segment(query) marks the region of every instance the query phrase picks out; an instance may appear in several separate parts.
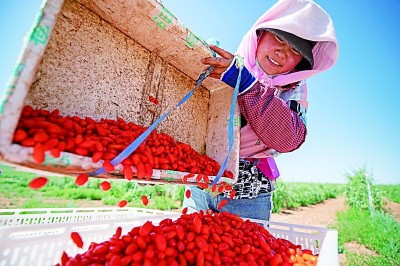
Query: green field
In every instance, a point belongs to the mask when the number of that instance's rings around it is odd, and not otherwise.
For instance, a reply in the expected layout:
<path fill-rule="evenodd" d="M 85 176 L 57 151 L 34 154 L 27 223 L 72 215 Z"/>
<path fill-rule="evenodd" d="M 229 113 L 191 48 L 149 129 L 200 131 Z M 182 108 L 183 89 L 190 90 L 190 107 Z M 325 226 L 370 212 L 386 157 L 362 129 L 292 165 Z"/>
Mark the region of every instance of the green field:
<path fill-rule="evenodd" d="M 278 179 L 275 185 L 276 189 L 273 194 L 273 202 L 274 206 L 273 213 L 279 213 L 283 209 L 293 209 L 302 206 L 306 206 L 315 204 L 320 203 L 327 199 L 335 198 L 339 195 L 343 194 L 344 190 L 344 185 L 341 184 L 315 183 L 282 182 Z"/>

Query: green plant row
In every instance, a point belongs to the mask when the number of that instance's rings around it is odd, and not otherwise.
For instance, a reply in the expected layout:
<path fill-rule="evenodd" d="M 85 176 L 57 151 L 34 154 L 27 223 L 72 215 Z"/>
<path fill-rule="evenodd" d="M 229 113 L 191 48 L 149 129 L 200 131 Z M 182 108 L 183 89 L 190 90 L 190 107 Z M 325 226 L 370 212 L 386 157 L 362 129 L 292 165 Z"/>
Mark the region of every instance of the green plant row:
<path fill-rule="evenodd" d="M 275 213 L 279 213 L 283 209 L 289 209 L 320 203 L 327 199 L 331 198 L 335 198 L 339 195 L 343 194 L 344 185 L 340 184 L 316 183 L 307 183 L 287 182 L 283 182 L 278 179 L 275 185 L 276 189 L 273 194 L 273 202 L 274 206 L 273 211 Z"/>
<path fill-rule="evenodd" d="M 359 170 L 355 170 L 353 174 L 349 174 L 345 177 L 349 180 L 345 189 L 346 203 L 351 207 L 361 210 L 368 210 L 372 207 L 378 211 L 382 211 L 384 207 L 383 195 L 383 191 L 377 186 L 373 185 L 372 178 L 370 177 L 366 177 L 366 169 L 361 169 Z M 369 195 L 368 192 L 368 186 L 369 188 Z"/>
<path fill-rule="evenodd" d="M 400 203 L 400 184 L 395 184 L 397 185 L 392 184 L 394 185 L 376 185 L 376 187 L 383 193 L 382 196 L 394 202 L 399 203 Z"/>

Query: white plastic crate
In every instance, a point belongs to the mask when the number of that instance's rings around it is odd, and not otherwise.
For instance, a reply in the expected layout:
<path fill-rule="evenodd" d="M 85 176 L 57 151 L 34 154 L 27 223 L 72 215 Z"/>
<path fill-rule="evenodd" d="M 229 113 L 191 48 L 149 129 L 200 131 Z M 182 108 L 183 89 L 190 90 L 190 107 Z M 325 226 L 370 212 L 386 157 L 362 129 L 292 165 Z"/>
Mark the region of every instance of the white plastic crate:
<path fill-rule="evenodd" d="M 0 266 L 10 265 L 54 265 L 60 261 L 62 251 L 66 251 L 70 256 L 79 253 L 88 248 L 91 242 L 101 242 L 110 238 L 115 232 L 117 227 L 122 227 L 122 233 L 126 234 L 131 228 L 141 225 L 146 221 L 150 220 L 155 224 L 166 218 L 176 219 L 182 214 L 172 212 L 135 208 L 66 208 L 54 209 L 18 209 L 0 210 Z M 304 249 L 310 249 L 315 253 L 320 253 L 318 265 L 339 265 L 337 242 L 337 231 L 324 228 L 275 222 L 269 222 L 258 220 L 252 220 L 265 226 L 276 237 L 287 239 L 293 243 L 302 245 Z M 70 234 L 73 230 L 79 232 L 84 240 L 83 249 L 77 248 L 70 238 Z"/>
<path fill-rule="evenodd" d="M 262 224 L 268 229 L 268 231 L 276 237 L 286 239 L 295 244 L 300 244 L 303 248 L 312 250 L 314 254 L 319 254 L 318 266 L 324 265 L 334 266 L 339 265 L 338 248 L 338 231 L 326 228 L 303 225 L 286 223 L 269 221 L 256 220 L 252 219 L 252 221 Z"/>

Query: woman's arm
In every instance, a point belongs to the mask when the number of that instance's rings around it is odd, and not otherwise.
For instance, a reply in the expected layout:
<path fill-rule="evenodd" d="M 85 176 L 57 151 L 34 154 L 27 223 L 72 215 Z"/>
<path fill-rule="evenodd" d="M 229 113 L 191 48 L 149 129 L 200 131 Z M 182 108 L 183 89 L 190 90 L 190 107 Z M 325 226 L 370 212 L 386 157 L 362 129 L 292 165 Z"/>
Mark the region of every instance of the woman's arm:
<path fill-rule="evenodd" d="M 281 153 L 285 152 L 289 152 L 299 148 L 304 141 L 307 133 L 306 127 L 303 121 L 297 113 L 289 108 L 283 100 L 274 96 L 275 88 L 266 88 L 258 82 L 250 88 L 246 89 L 244 93 L 240 94 L 238 98 L 240 109 L 245 118 L 252 128 L 255 133 L 266 146 L 276 150 Z"/>

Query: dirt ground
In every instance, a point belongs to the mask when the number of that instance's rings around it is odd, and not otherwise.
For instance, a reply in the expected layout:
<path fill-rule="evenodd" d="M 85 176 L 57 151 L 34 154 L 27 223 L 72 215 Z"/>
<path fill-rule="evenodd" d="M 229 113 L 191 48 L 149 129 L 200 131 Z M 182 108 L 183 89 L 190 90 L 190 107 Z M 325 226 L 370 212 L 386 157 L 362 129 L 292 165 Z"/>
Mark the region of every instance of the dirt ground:
<path fill-rule="evenodd" d="M 389 211 L 397 221 L 398 222 L 400 223 L 400 204 L 398 203 L 392 202 L 388 202 L 388 205 L 387 203 L 386 207 Z"/>

